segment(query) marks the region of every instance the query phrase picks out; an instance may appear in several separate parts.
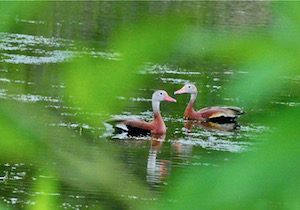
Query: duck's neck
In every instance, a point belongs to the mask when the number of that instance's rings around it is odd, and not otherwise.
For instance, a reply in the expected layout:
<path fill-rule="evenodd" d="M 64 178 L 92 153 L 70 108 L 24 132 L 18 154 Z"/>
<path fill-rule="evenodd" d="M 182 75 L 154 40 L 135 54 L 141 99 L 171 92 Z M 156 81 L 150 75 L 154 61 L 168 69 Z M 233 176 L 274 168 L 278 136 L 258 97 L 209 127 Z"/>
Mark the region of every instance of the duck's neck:
<path fill-rule="evenodd" d="M 197 93 L 192 93 L 191 96 L 189 104 L 195 105 L 194 104 L 197 97 Z"/>
<path fill-rule="evenodd" d="M 154 127 L 154 128 L 153 132 L 156 133 L 165 133 L 166 131 L 165 123 L 164 122 L 161 115 L 160 110 L 160 102 L 158 101 L 152 101 L 152 105 L 154 118 L 152 122 L 152 123 Z"/>
<path fill-rule="evenodd" d="M 185 118 L 192 118 L 192 116 L 196 114 L 195 110 L 194 109 L 194 104 L 197 97 L 197 93 L 192 93 L 191 96 L 189 103 L 185 111 Z"/>
<path fill-rule="evenodd" d="M 152 101 L 152 105 L 154 117 L 154 119 L 157 118 L 162 118 L 160 112 L 160 102 L 158 101 Z"/>

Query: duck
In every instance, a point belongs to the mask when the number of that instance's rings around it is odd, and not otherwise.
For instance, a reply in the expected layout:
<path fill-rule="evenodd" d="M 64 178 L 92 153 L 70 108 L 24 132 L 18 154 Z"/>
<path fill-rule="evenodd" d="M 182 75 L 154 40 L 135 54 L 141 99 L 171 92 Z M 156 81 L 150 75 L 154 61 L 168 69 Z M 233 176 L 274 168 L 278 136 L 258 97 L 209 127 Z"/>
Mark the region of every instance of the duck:
<path fill-rule="evenodd" d="M 162 90 L 158 90 L 153 93 L 152 98 L 153 119 L 152 122 L 147 122 L 143 120 L 139 119 L 129 118 L 122 119 L 118 118 L 114 118 L 107 121 L 109 123 L 113 125 L 117 130 L 122 132 L 126 132 L 131 135 L 150 134 L 165 134 L 166 132 L 166 127 L 160 112 L 160 102 L 164 101 L 175 102 L 177 101 L 174 98 L 170 97 L 166 91 Z"/>
<path fill-rule="evenodd" d="M 232 106 L 215 106 L 203 108 L 198 111 L 194 111 L 194 106 L 197 96 L 197 92 L 198 94 L 197 88 L 194 84 L 190 83 L 187 83 L 180 89 L 174 92 L 174 94 L 178 94 L 189 93 L 191 97 L 189 102 L 185 110 L 184 115 L 184 119 L 187 120 L 196 120 L 204 122 L 211 121 L 209 122 L 226 123 L 231 122 L 236 120 L 236 118 L 245 113 L 243 109 L 238 107 Z"/>

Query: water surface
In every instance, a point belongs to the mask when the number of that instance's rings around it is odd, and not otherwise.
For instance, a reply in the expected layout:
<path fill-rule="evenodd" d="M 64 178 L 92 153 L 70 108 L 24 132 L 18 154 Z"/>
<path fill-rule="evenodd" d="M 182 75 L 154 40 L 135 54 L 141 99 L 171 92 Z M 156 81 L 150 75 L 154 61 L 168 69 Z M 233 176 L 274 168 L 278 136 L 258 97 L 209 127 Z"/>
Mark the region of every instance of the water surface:
<path fill-rule="evenodd" d="M 270 108 L 246 110 L 247 114 L 238 119 L 239 125 L 220 125 L 194 123 L 183 120 L 183 112 L 189 99 L 188 95 L 174 96 L 178 102 L 174 103 L 162 102 L 161 107 L 162 115 L 168 129 L 166 135 L 158 138 L 151 136 L 131 137 L 125 134 L 115 134 L 110 126 L 103 122 L 103 126 L 95 127 L 83 121 L 74 120 L 73 115 L 80 116 L 84 119 L 91 116 L 108 117 L 134 117 L 148 121 L 152 121 L 151 98 L 154 89 L 164 89 L 173 97 L 173 92 L 188 82 L 195 82 L 199 91 L 196 108 L 217 105 L 230 105 L 239 106 L 239 99 L 225 96 L 227 84 L 245 78 L 249 72 L 242 69 L 235 69 L 229 58 L 221 55 L 216 59 L 203 58 L 202 60 L 194 60 L 179 53 L 171 56 L 166 62 L 160 63 L 149 61 L 139 71 L 140 78 L 152 81 L 131 91 L 128 97 L 121 95 L 117 99 L 126 103 L 126 107 L 120 106 L 118 113 L 87 113 L 80 107 L 68 105 L 67 101 L 72 100 L 72 96 L 64 94 L 65 82 L 59 78 L 61 64 L 69 62 L 75 57 L 82 56 L 119 61 L 121 55 L 113 49 L 107 48 L 109 37 L 113 36 L 116 27 L 124 27 L 150 15 L 162 17 L 167 13 L 185 16 L 197 26 L 209 26 L 226 31 L 234 30 L 238 33 L 250 34 L 257 29 L 268 27 L 271 23 L 271 9 L 266 2 L 241 2 L 236 4 L 199 2 L 133 2 L 129 3 L 111 2 L 76 2 L 60 3 L 47 3 L 52 15 L 39 14 L 33 19 L 28 19 L 20 14 L 15 15 L 14 32 L 0 31 L 0 101 L 11 100 L 26 104 L 31 103 L 38 104 L 62 117 L 60 123 L 54 123 L 50 120 L 45 123 L 52 127 L 65 127 L 78 133 L 97 133 L 89 147 L 81 148 L 72 145 L 74 151 L 96 152 L 95 145 L 100 147 L 108 142 L 114 145 L 113 150 L 120 151 L 122 160 L 128 170 L 141 180 L 153 194 L 153 200 L 167 188 L 169 177 L 178 170 L 191 166 L 202 167 L 217 167 L 222 163 L 230 161 L 256 149 L 261 142 L 258 136 L 270 129 L 256 120 L 256 117 L 264 113 L 273 114 L 271 106 L 300 106 L 293 99 L 293 93 L 287 94 L 268 95 L 264 99 L 270 104 Z M 12 207 L 21 208 L 27 205 L 35 205 L 34 197 L 44 192 L 32 191 L 32 187 L 39 179 L 52 179 L 50 174 L 35 175 L 40 162 L 25 163 L 18 159 L 0 163 L 1 189 L 1 201 Z M 96 206 L 100 203 L 108 206 L 105 193 L 100 189 L 87 188 L 83 190 L 63 183 L 63 189 L 50 195 L 60 198 L 59 206 L 65 208 L 78 209 Z M 288 83 L 299 83 L 300 76 L 293 78 L 281 78 Z M 45 165 L 55 165 L 60 163 L 52 162 L 44 162 Z M 4 18 L 0 24 L 7 24 Z"/>

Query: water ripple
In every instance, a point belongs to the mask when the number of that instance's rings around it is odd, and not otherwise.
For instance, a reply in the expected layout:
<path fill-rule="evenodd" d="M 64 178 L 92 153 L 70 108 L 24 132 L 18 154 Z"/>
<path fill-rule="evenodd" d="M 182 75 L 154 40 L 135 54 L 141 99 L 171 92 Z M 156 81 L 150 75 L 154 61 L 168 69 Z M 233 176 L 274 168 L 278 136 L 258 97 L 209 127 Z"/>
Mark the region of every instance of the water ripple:
<path fill-rule="evenodd" d="M 65 39 L 57 38 L 46 38 L 41 36 L 37 36 L 22 34 L 12 34 L 0 32 L 0 52 L 1 50 L 0 57 L 2 57 L 1 61 L 8 63 L 15 64 L 35 64 L 58 63 L 69 61 L 75 57 L 86 57 L 101 58 L 111 60 L 120 60 L 120 54 L 116 52 L 111 51 L 107 52 L 101 52 L 86 48 L 78 49 L 74 41 Z M 24 54 L 30 52 L 30 55 Z"/>

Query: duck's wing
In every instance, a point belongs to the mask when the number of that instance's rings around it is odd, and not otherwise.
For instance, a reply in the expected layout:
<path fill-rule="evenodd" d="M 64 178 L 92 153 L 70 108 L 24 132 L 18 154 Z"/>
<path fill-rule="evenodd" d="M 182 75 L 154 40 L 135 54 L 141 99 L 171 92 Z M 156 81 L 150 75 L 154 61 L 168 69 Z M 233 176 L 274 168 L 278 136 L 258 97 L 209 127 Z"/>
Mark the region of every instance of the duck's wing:
<path fill-rule="evenodd" d="M 235 119 L 240 115 L 244 113 L 244 112 L 241 108 L 237 107 L 225 106 L 217 106 L 213 107 L 210 107 L 204 108 L 198 111 L 197 113 L 201 114 L 202 118 L 206 120 L 219 122 L 224 121 L 231 121 Z"/>
<path fill-rule="evenodd" d="M 122 119 L 118 118 L 114 118 L 107 121 L 107 122 L 111 124 L 116 128 L 123 131 L 133 134 L 136 133 L 136 134 L 141 133 L 151 133 L 151 130 L 153 130 L 153 125 L 150 123 L 144 121 L 144 120 L 128 118 Z"/>

